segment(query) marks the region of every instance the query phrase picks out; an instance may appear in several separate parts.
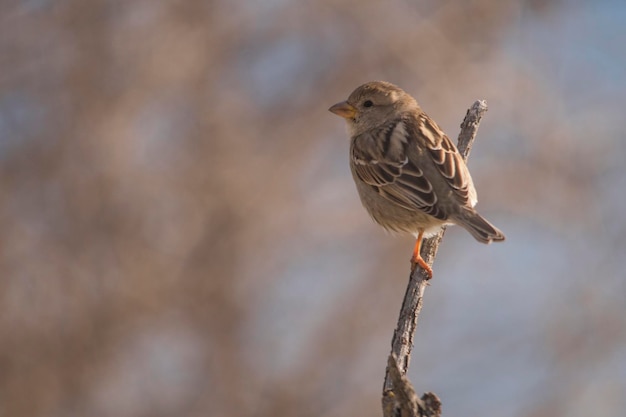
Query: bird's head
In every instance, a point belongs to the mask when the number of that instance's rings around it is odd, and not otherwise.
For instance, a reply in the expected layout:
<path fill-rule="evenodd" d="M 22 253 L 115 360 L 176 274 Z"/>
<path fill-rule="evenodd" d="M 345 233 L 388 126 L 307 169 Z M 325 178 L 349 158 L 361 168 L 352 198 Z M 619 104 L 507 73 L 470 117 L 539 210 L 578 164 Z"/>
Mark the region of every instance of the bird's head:
<path fill-rule="evenodd" d="M 418 103 L 406 92 L 391 83 L 379 81 L 373 81 L 360 86 L 351 93 L 348 99 L 332 106 L 328 111 L 346 119 L 352 136 L 384 125 L 390 121 L 396 119 L 401 116 L 403 112 L 419 109 Z"/>

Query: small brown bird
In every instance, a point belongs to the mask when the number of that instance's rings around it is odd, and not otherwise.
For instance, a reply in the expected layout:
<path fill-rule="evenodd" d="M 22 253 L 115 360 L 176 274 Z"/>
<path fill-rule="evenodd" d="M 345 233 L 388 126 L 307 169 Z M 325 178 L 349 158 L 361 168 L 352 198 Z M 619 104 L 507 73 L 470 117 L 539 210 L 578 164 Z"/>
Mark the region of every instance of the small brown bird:
<path fill-rule="evenodd" d="M 412 270 L 418 265 L 424 269 L 431 279 L 432 270 L 420 255 L 422 238 L 436 234 L 444 224 L 456 224 L 466 229 L 478 242 L 489 243 L 506 239 L 503 233 L 478 214 L 474 207 L 477 201 L 477 195 L 468 169 L 456 147 L 434 121 L 424 113 L 415 99 L 398 87 L 388 82 L 373 81 L 359 86 L 346 100 L 330 107 L 329 111 L 346 119 L 350 137 L 350 166 L 362 204 L 373 219 L 387 230 L 415 234 L 416 242 L 411 260 Z"/>

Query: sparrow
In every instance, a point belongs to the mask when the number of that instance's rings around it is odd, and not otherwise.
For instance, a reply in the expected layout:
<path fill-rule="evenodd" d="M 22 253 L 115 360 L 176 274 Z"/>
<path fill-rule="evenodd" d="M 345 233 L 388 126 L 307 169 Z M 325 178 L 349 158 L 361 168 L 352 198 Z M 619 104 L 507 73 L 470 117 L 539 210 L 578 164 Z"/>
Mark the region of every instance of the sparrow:
<path fill-rule="evenodd" d="M 504 234 L 479 214 L 474 208 L 477 202 L 477 194 L 469 171 L 457 148 L 442 130 L 421 108 L 415 99 L 397 86 L 387 82 L 373 81 L 364 84 L 355 89 L 347 99 L 330 107 L 329 111 L 346 120 L 350 139 L 350 167 L 361 202 L 374 221 L 389 231 L 411 233 L 417 238 L 411 259 L 411 272 L 418 265 L 426 271 L 428 278 L 432 278 L 432 270 L 420 255 L 422 240 L 437 233 L 443 225 L 455 224 L 464 228 L 478 241 L 486 244 L 506 239 Z"/>

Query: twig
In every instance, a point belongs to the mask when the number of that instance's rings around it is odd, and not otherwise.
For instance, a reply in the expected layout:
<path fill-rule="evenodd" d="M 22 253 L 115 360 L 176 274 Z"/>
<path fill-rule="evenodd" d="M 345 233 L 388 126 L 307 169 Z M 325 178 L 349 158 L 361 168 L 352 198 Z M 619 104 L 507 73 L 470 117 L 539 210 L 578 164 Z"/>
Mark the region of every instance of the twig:
<path fill-rule="evenodd" d="M 385 417 L 398 416 L 436 416 L 440 414 L 440 403 L 437 397 L 431 393 L 424 394 L 421 401 L 413 401 L 409 398 L 418 398 L 405 375 L 408 369 L 413 342 L 418 319 L 423 303 L 423 297 L 428 278 L 425 272 L 420 268 L 416 268 L 410 277 L 397 324 L 392 340 L 392 349 L 387 366 L 383 390 L 383 411 Z M 487 110 L 486 102 L 482 100 L 475 102 L 467 112 L 461 126 L 461 131 L 458 138 L 458 148 L 465 161 L 468 157 L 482 117 Z M 431 267 L 435 258 L 440 243 L 445 232 L 445 226 L 438 234 L 424 241 L 421 252 L 422 257 Z M 432 409 L 425 407 L 427 400 L 431 400 Z"/>

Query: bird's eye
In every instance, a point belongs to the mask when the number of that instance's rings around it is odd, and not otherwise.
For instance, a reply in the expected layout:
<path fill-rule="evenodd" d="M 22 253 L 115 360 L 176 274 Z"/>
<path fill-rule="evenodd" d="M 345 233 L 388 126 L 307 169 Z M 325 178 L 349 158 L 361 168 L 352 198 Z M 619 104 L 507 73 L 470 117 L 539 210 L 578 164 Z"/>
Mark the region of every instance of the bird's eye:
<path fill-rule="evenodd" d="M 369 107 L 373 106 L 373 102 L 370 100 L 366 100 L 363 104 L 364 107 Z"/>

